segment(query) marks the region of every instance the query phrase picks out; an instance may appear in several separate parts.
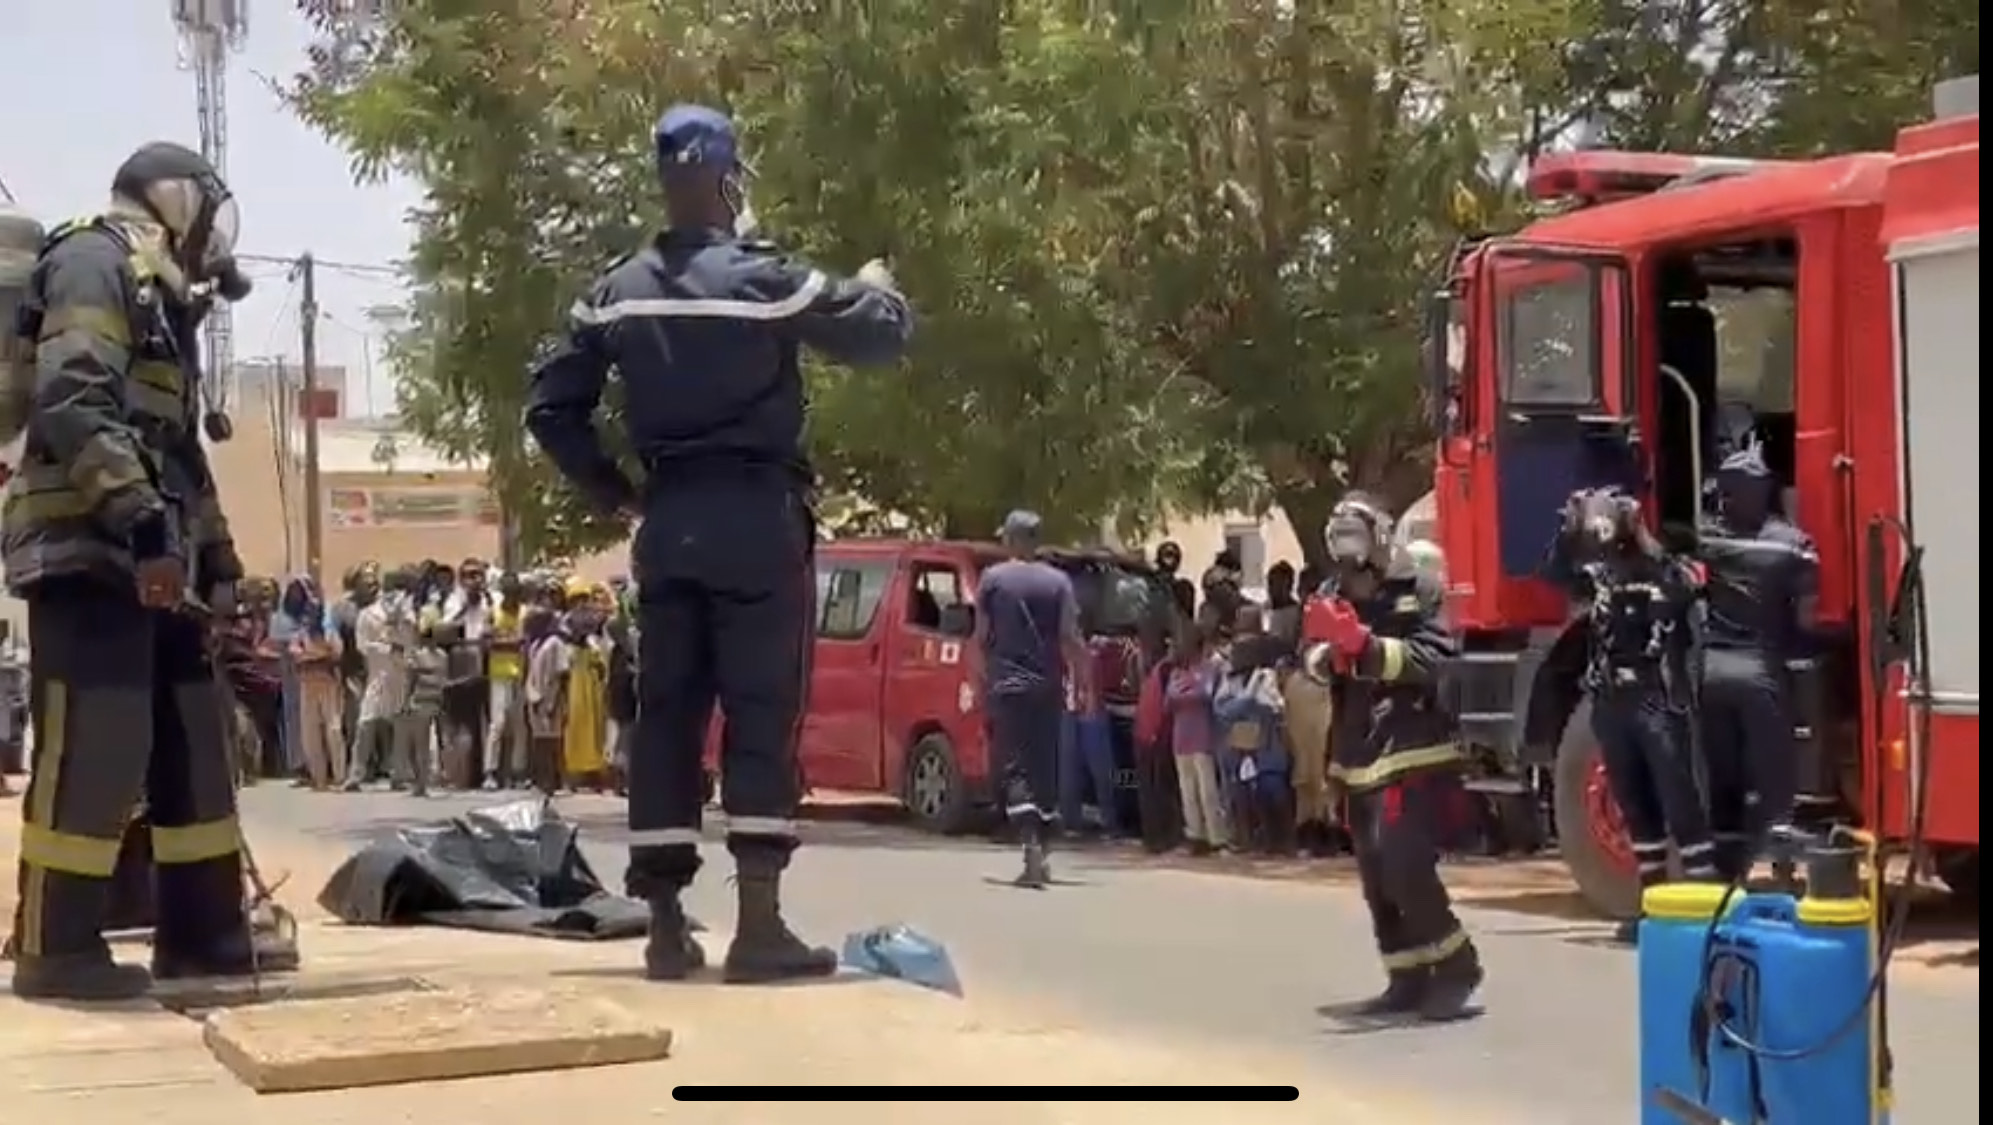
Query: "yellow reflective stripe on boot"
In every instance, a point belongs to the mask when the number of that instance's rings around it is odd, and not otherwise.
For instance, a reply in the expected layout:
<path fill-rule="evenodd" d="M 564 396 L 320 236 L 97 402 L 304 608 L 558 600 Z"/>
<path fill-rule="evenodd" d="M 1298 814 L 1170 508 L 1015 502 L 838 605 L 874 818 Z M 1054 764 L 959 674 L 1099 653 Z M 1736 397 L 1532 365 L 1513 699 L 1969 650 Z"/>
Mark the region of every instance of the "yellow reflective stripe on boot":
<path fill-rule="evenodd" d="M 1463 929 L 1455 929 L 1449 936 L 1436 942 L 1382 955 L 1383 966 L 1388 970 L 1398 971 L 1430 967 L 1442 963 L 1466 947 L 1469 938 Z"/>
<path fill-rule="evenodd" d="M 67 684 L 52 677 L 44 688 L 41 712 L 33 717 L 37 745 L 23 825 L 24 838 L 31 827 L 45 827 L 53 823 L 66 747 L 67 704 Z M 22 863 L 20 924 L 17 942 L 23 955 L 33 956 L 42 954 L 47 891 L 46 880 L 49 869 L 38 863 Z"/>
<path fill-rule="evenodd" d="M 1352 792 L 1377 788 L 1413 771 L 1452 764 L 1461 760 L 1463 756 L 1457 743 L 1443 743 L 1429 746 L 1390 751 L 1369 765 L 1358 767 L 1348 767 L 1331 762 L 1328 773 Z"/>
<path fill-rule="evenodd" d="M 20 841 L 20 857 L 23 863 L 64 874 L 107 879 L 115 874 L 120 842 L 61 832 L 34 824 L 23 824 Z"/>
<path fill-rule="evenodd" d="M 151 830 L 154 859 L 159 864 L 191 864 L 238 854 L 242 837 L 239 821 L 235 816 L 230 817 L 182 827 L 164 827 L 154 824 Z"/>

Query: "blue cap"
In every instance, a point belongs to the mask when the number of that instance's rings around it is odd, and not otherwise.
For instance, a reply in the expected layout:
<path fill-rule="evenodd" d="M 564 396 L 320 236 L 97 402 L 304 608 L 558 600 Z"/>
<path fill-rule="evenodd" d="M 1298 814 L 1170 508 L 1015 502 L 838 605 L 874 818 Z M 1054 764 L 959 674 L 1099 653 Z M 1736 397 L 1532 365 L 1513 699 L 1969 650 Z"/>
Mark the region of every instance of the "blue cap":
<path fill-rule="evenodd" d="M 1020 509 L 1011 511 L 1005 518 L 1000 529 L 1000 535 L 1006 539 L 1016 537 L 1035 537 L 1040 531 L 1042 524 L 1041 518 L 1036 512 Z"/>
<path fill-rule="evenodd" d="M 738 138 L 732 121 L 723 113 L 704 106 L 681 104 L 670 107 L 658 121 L 654 134 L 654 144 L 660 175 L 674 168 L 716 168 L 727 171 L 746 167 L 739 154 Z"/>

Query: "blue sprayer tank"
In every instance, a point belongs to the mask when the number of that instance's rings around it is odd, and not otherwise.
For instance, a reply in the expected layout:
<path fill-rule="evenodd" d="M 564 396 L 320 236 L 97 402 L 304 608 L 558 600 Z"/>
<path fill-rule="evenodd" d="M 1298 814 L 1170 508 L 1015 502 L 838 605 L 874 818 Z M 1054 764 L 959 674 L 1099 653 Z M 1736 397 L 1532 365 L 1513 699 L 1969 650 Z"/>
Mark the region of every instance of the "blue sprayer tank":
<path fill-rule="evenodd" d="M 1781 893 L 1736 893 L 1711 934 L 1711 922 L 1724 902 L 1725 887 L 1677 882 L 1648 889 L 1638 941 L 1641 1125 L 1682 1125 L 1699 1120 L 1770 1125 L 1887 1125 L 1890 1119 L 1878 1015 L 1880 1003 L 1869 1004 L 1869 988 L 1877 960 L 1876 905 L 1871 897 L 1795 896 Z M 1715 1026 L 1710 996 L 1721 996 L 1722 1022 L 1772 1056 L 1812 1051 L 1859 1011 L 1854 1027 L 1826 1048 L 1803 1058 L 1753 1057 Z M 1686 1116 L 1657 1101 L 1657 1091 L 1672 1091 L 1711 1116 Z"/>

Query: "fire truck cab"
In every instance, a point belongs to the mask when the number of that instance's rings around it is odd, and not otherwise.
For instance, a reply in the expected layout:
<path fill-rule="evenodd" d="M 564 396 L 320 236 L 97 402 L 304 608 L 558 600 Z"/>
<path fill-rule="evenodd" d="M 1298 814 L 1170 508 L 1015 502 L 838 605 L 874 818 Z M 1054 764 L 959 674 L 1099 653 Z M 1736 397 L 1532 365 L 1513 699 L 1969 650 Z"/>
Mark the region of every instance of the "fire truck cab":
<path fill-rule="evenodd" d="M 1585 896 L 1605 914 L 1628 916 L 1639 900 L 1623 828 L 1606 786 L 1578 681 L 1587 653 L 1563 594 L 1543 577 L 1565 497 L 1578 488 L 1616 485 L 1641 498 L 1650 524 L 1671 548 L 1693 550 L 1708 476 L 1726 450 L 1755 439 L 1782 483 L 1785 511 L 1818 542 L 1822 558 L 1815 648 L 1791 667 L 1806 811 L 1879 825 L 1890 838 L 1922 837 L 1949 880 L 1977 885 L 1978 405 L 1978 125 L 1976 77 L 1943 87 L 1938 121 L 1904 130 L 1897 151 L 1789 163 L 1594 151 L 1544 156 L 1529 169 L 1528 192 L 1561 212 L 1464 252 L 1432 309 L 1432 390 L 1441 431 L 1435 482 L 1451 618 L 1464 650 L 1455 680 L 1464 736 L 1508 769 L 1547 779 L 1562 850 Z M 1907 559 L 1935 609 L 1912 654 L 1894 643 L 1910 635 Z"/>

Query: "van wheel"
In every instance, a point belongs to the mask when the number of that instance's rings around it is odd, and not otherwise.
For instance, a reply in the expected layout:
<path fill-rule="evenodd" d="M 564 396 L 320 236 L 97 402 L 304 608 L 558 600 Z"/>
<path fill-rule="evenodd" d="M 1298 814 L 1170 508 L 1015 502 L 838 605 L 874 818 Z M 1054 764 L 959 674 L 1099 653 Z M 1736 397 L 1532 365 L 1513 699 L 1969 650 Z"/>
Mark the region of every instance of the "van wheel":
<path fill-rule="evenodd" d="M 1607 782 L 1602 753 L 1591 732 L 1591 701 L 1582 699 L 1567 722 L 1556 759 L 1553 801 L 1559 849 L 1583 900 L 1602 915 L 1615 921 L 1637 916 L 1641 897 L 1637 871 L 1623 817 Z"/>
<path fill-rule="evenodd" d="M 951 743 L 944 734 L 930 733 L 917 741 L 908 754 L 903 799 L 917 826 L 927 831 L 943 834 L 958 834 L 971 828 L 973 808 Z"/>

